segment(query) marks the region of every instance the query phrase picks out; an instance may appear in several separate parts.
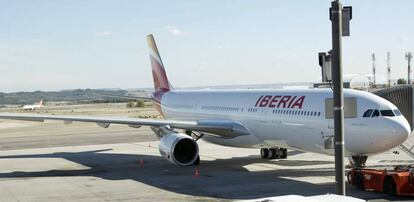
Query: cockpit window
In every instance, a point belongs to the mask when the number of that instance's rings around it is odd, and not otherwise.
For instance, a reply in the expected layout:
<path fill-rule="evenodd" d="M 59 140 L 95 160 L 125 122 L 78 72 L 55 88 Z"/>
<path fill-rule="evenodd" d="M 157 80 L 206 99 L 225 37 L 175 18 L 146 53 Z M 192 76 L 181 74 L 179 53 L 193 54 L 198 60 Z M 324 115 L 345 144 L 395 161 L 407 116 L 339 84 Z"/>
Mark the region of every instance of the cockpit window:
<path fill-rule="evenodd" d="M 364 112 L 363 117 L 371 117 L 371 115 L 373 111 L 372 109 L 368 109 L 368 110 Z"/>
<path fill-rule="evenodd" d="M 374 110 L 373 115 L 372 113 L 372 117 L 378 117 L 380 114 L 378 110 Z"/>
<path fill-rule="evenodd" d="M 395 116 L 393 111 L 391 110 L 381 110 L 381 115 L 384 116 L 392 117 Z"/>
<path fill-rule="evenodd" d="M 368 109 L 363 113 L 363 117 L 377 117 L 381 116 L 390 117 L 398 116 L 402 115 L 400 111 L 398 109 L 392 110 L 382 110 L 372 109 Z"/>
<path fill-rule="evenodd" d="M 400 111 L 397 109 L 395 109 L 394 112 L 396 116 L 398 116 L 402 115 Z"/>

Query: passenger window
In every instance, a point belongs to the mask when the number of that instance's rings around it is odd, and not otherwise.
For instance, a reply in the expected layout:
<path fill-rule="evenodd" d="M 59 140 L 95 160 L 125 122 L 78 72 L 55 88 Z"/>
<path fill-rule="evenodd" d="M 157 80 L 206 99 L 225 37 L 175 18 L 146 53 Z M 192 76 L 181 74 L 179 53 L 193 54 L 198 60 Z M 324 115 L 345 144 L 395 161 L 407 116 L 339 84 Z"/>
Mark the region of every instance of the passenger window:
<path fill-rule="evenodd" d="M 397 109 L 395 110 L 394 111 L 395 115 L 398 116 L 402 115 L 400 111 Z"/>
<path fill-rule="evenodd" d="M 392 117 L 395 116 L 392 110 L 381 110 L 381 115 L 384 116 Z"/>
<path fill-rule="evenodd" d="M 368 109 L 368 110 L 364 112 L 363 117 L 371 117 L 371 115 L 373 111 L 372 109 Z"/>
<path fill-rule="evenodd" d="M 378 110 L 374 110 L 373 115 L 372 113 L 372 117 L 378 117 L 380 115 Z"/>

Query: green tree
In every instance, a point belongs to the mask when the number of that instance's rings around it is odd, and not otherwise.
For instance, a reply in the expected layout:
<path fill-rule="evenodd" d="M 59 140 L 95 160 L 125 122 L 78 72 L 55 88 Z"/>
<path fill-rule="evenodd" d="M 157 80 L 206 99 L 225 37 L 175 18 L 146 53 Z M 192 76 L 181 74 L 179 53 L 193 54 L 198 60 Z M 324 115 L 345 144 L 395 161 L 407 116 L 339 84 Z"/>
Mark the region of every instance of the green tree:
<path fill-rule="evenodd" d="M 128 102 L 126 106 L 127 108 L 131 108 L 135 107 L 135 102 L 129 101 L 131 102 Z"/>
<path fill-rule="evenodd" d="M 136 104 L 136 107 L 141 108 L 145 106 L 145 104 L 143 100 L 138 100 Z"/>
<path fill-rule="evenodd" d="M 397 84 L 407 84 L 407 82 L 404 78 L 400 78 L 397 80 Z"/>

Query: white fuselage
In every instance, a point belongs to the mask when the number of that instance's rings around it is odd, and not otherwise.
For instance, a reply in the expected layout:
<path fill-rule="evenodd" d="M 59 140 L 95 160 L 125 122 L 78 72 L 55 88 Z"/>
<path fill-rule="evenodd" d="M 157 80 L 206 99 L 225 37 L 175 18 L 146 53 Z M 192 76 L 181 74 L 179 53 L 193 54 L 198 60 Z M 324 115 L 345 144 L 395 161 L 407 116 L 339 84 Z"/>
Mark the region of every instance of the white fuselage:
<path fill-rule="evenodd" d="M 32 105 L 24 105 L 22 108 L 25 110 L 34 110 L 40 108 L 44 107 L 43 106 L 43 100 L 42 100 L 38 103 L 36 103 Z"/>
<path fill-rule="evenodd" d="M 24 110 L 34 110 L 40 108 L 44 107 L 42 106 L 44 105 L 26 105 L 22 107 Z"/>
<path fill-rule="evenodd" d="M 328 108 L 327 99 L 332 99 L 332 89 L 308 89 L 306 90 L 238 90 L 234 91 L 220 90 L 188 91 L 170 91 L 163 94 L 161 101 L 161 110 L 165 117 L 180 120 L 196 120 L 211 119 L 218 120 L 222 119 L 239 121 L 249 130 L 250 135 L 227 139 L 214 136 L 204 136 L 204 140 L 218 144 L 236 147 L 246 147 L 261 148 L 278 147 L 291 148 L 318 153 L 333 154 L 333 149 L 325 148 L 325 144 L 334 134 L 333 119 L 328 116 Z M 350 118 L 345 118 L 344 124 L 345 132 L 345 147 L 347 156 L 360 155 L 368 155 L 382 152 L 395 147 L 405 141 L 410 131 L 410 126 L 404 117 L 400 115 L 392 116 L 363 117 L 364 112 L 369 109 L 384 110 L 398 110 L 393 104 L 373 94 L 361 91 L 351 90 L 344 90 L 344 98 L 355 98 L 354 113 Z"/>

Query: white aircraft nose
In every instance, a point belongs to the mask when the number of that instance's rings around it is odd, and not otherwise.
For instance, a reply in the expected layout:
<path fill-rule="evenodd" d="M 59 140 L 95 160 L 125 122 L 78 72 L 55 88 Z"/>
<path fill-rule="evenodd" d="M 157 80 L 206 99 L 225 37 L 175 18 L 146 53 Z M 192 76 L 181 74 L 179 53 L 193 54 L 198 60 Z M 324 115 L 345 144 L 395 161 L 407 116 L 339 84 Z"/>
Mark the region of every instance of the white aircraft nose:
<path fill-rule="evenodd" d="M 393 120 L 389 120 L 391 121 L 389 135 L 391 136 L 392 142 L 395 146 L 397 146 L 401 144 L 407 140 L 408 136 L 411 132 L 411 129 L 409 124 L 407 120 L 403 117 L 400 118 L 402 119 Z"/>
<path fill-rule="evenodd" d="M 355 131 L 352 132 L 358 136 L 351 136 L 357 138 L 353 139 L 350 138 L 346 139 L 347 143 L 347 148 L 352 155 L 360 155 L 381 153 L 385 151 L 389 150 L 398 146 L 405 142 L 408 137 L 410 133 L 410 126 L 403 116 L 399 117 L 380 117 L 369 120 L 371 121 L 367 128 Z"/>

